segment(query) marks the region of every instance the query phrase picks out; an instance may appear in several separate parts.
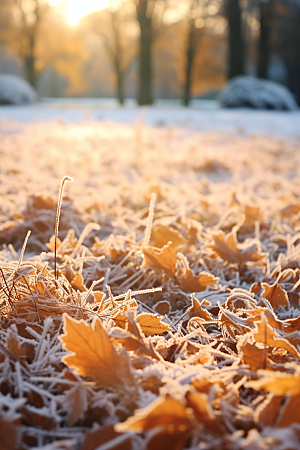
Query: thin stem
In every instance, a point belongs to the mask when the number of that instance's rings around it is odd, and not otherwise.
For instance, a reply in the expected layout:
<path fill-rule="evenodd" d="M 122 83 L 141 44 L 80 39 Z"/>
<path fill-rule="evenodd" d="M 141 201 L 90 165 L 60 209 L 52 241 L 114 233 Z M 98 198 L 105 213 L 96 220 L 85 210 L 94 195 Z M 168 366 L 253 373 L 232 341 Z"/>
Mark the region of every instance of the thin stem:
<path fill-rule="evenodd" d="M 61 181 L 59 192 L 57 210 L 56 217 L 55 232 L 54 253 L 54 265 L 55 279 L 57 280 L 58 276 L 57 269 L 57 243 L 58 235 L 59 223 L 60 215 L 62 200 L 63 191 L 65 183 L 68 181 L 72 182 L 73 180 L 72 178 L 68 176 L 64 176 L 62 180 Z"/>

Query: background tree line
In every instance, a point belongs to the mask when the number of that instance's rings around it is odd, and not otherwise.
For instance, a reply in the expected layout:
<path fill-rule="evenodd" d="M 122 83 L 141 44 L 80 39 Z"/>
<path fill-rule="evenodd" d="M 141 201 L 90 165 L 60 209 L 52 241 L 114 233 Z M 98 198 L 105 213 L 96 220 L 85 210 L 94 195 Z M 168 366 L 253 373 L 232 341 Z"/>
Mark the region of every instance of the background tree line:
<path fill-rule="evenodd" d="M 111 0 L 109 7 L 85 16 L 77 27 L 68 26 L 55 8 L 51 7 L 46 0 L 0 0 L 0 45 L 10 55 L 16 55 L 21 63 L 24 75 L 33 86 L 37 86 L 42 74 L 50 69 L 67 81 L 69 88 L 64 95 L 93 95 L 89 88 L 108 79 L 114 87 L 116 95 L 122 105 L 128 90 L 133 92 L 135 88 L 139 104 L 151 104 L 157 90 L 161 97 L 168 96 L 181 97 L 186 106 L 192 97 L 206 90 L 217 89 L 229 78 L 243 74 L 252 73 L 261 78 L 270 78 L 270 67 L 276 63 L 284 73 L 284 80 L 300 104 L 300 0 Z M 131 79 L 131 88 L 127 83 Z"/>

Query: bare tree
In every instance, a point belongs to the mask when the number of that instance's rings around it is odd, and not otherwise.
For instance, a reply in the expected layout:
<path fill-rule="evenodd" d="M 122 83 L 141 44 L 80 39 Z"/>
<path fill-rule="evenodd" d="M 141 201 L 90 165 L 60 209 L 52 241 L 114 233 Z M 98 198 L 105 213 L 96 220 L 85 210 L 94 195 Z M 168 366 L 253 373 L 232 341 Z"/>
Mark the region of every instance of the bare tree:
<path fill-rule="evenodd" d="M 275 0 L 259 0 L 260 12 L 260 34 L 258 50 L 258 64 L 257 73 L 258 77 L 263 78 L 268 78 L 268 70 L 270 62 L 271 48 L 271 34 L 274 26 Z"/>
<path fill-rule="evenodd" d="M 0 5 L 5 7 L 6 15 L 9 19 L 9 26 L 1 25 L 4 44 L 11 48 L 20 56 L 23 61 L 26 77 L 30 83 L 34 86 L 36 85 L 37 76 L 36 59 L 36 49 L 40 26 L 41 21 L 49 7 L 49 4 L 44 0 L 9 0 L 9 2 L 2 0 Z"/>
<path fill-rule="evenodd" d="M 188 34 L 186 50 L 186 62 L 185 73 L 184 96 L 183 100 L 185 106 L 189 106 L 188 105 L 190 101 L 191 85 L 191 79 L 193 66 L 197 43 L 196 42 L 196 29 L 195 20 L 197 16 L 197 10 L 198 0 L 191 0 L 190 7 L 188 13 Z"/>
<path fill-rule="evenodd" d="M 235 76 L 240 75 L 245 73 L 245 47 L 243 31 L 242 26 L 242 12 L 240 2 L 240 0 L 226 0 L 225 9 L 226 7 L 226 15 L 228 20 L 229 30 L 229 39 L 228 78 L 231 78 Z"/>
<path fill-rule="evenodd" d="M 135 40 L 133 22 L 130 9 L 128 12 L 128 4 L 120 4 L 116 7 L 112 5 L 108 8 L 102 11 L 96 13 L 92 13 L 88 19 L 88 26 L 91 26 L 95 34 L 99 36 L 102 41 L 107 54 L 112 64 L 116 78 L 116 91 L 118 100 L 121 105 L 124 103 L 124 84 L 126 75 L 134 59 L 136 52 Z"/>

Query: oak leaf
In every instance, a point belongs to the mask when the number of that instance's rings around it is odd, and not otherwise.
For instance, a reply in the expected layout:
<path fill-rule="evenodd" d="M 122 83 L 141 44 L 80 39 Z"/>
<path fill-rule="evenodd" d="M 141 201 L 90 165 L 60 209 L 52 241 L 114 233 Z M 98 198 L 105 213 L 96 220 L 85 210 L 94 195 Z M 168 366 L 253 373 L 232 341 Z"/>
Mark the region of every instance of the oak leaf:
<path fill-rule="evenodd" d="M 78 382 L 73 387 L 68 390 L 63 399 L 63 406 L 64 410 L 68 412 L 68 422 L 69 426 L 74 425 L 78 419 L 82 418 L 88 406 L 86 389 L 82 383 Z"/>
<path fill-rule="evenodd" d="M 104 329 L 99 319 L 96 317 L 91 326 L 82 320 L 78 321 L 64 313 L 64 329 L 65 333 L 60 337 L 64 344 L 64 348 L 73 354 L 62 357 L 62 361 L 70 367 L 74 367 L 77 374 L 92 378 L 96 385 L 103 387 L 110 386 L 121 386 L 133 382 L 133 376 L 130 369 L 130 362 L 126 350 L 119 353 L 115 350 L 109 336 Z"/>
<path fill-rule="evenodd" d="M 132 446 L 132 438 L 128 433 L 124 434 L 119 433 L 114 430 L 114 425 L 109 424 L 94 430 L 88 430 L 85 435 L 82 445 L 81 450 L 95 450 L 107 443 L 109 443 L 109 450 L 131 450 Z"/>
<path fill-rule="evenodd" d="M 151 267 L 155 269 L 164 271 L 167 275 L 171 276 L 175 276 L 176 266 L 176 253 L 173 246 L 172 247 L 172 242 L 168 242 L 168 244 L 159 249 L 150 246 L 143 248 L 144 259 L 143 266 L 147 266 Z"/>
<path fill-rule="evenodd" d="M 236 230 L 235 228 L 228 234 L 226 234 L 222 231 L 213 234 L 212 237 L 214 239 L 214 243 L 206 246 L 213 249 L 222 259 L 231 263 L 240 264 L 250 261 L 254 261 L 255 262 L 263 259 L 268 255 L 265 253 L 260 253 L 258 250 L 258 246 L 255 242 L 254 244 L 245 243 L 241 244 L 237 242 Z"/>
<path fill-rule="evenodd" d="M 148 313 L 143 313 L 138 316 L 137 315 L 136 321 L 140 326 L 143 332 L 146 336 L 151 336 L 160 335 L 164 333 L 164 332 L 168 332 L 172 331 L 172 328 L 167 324 L 162 322 L 162 318 L 161 318 L 156 315 Z"/>
<path fill-rule="evenodd" d="M 177 277 L 181 287 L 184 291 L 189 292 L 200 292 L 205 290 L 209 286 L 214 287 L 219 279 L 213 275 L 207 272 L 202 272 L 196 276 L 194 275 L 192 270 L 188 269 L 185 274 Z"/>
<path fill-rule="evenodd" d="M 167 242 L 172 242 L 173 247 L 176 248 L 181 246 L 187 241 L 183 237 L 179 232 L 164 225 L 159 224 L 159 225 L 154 226 L 151 233 L 151 243 L 152 243 L 154 247 L 161 248 L 166 245 L 169 243 Z"/>
<path fill-rule="evenodd" d="M 275 310 L 279 310 L 281 306 L 285 306 L 289 307 L 290 306 L 287 293 L 281 286 L 276 283 L 272 285 L 270 285 L 266 283 L 262 283 L 262 288 L 263 286 L 264 290 L 261 295 L 268 300 L 271 305 Z"/>

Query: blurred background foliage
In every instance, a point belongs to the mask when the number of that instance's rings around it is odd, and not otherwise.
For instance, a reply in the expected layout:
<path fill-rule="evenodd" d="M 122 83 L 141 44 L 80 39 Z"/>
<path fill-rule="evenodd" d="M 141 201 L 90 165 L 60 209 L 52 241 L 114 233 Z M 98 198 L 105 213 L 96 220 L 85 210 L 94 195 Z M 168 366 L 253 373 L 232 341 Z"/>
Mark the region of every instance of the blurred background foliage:
<path fill-rule="evenodd" d="M 56 5 L 45 0 L 0 0 L 0 73 L 13 73 L 25 77 L 37 90 L 41 97 L 117 97 L 121 105 L 126 98 L 136 98 L 140 104 L 151 104 L 155 98 L 166 99 L 181 99 L 187 106 L 192 98 L 213 98 L 228 78 L 242 74 L 248 74 L 277 81 L 289 87 L 300 105 L 300 0 L 109 0 L 103 1 L 103 8 L 82 16 L 78 23 L 68 24 L 65 8 L 67 1 L 56 1 Z M 74 9 L 76 0 L 68 0 L 69 6 L 74 2 Z"/>

